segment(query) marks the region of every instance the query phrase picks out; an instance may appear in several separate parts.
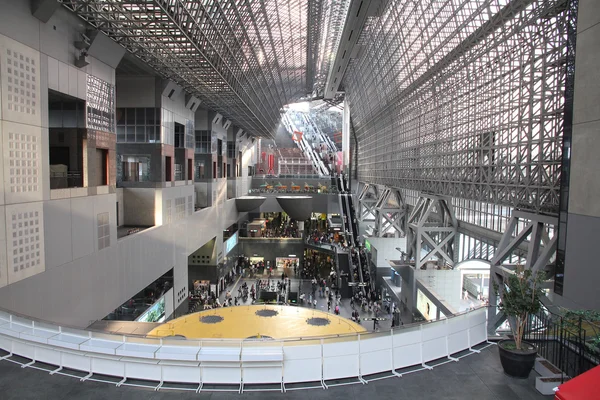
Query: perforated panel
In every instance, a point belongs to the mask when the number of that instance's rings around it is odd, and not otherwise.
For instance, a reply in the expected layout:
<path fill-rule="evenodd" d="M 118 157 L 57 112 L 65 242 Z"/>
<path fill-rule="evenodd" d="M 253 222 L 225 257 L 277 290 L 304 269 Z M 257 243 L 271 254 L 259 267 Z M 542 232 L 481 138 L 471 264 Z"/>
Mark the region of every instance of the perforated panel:
<path fill-rule="evenodd" d="M 1 70 L 0 77 L 2 81 L 2 119 L 41 126 L 40 87 L 39 89 L 40 76 L 39 67 L 40 63 L 38 52 L 11 39 L 0 35 L 0 56 Z"/>
<path fill-rule="evenodd" d="M 39 143 L 36 136 L 22 133 L 15 133 L 8 131 L 8 156 L 10 179 L 9 188 L 11 193 L 30 192 L 36 192 L 39 190 L 38 181 L 39 167 L 37 159 L 37 155 L 39 150 Z"/>
<path fill-rule="evenodd" d="M 41 272 L 45 271 L 44 254 L 44 250 L 43 207 L 41 202 L 39 203 L 31 203 L 6 206 L 7 255 L 8 263 L 8 283 L 12 283 Z"/>
<path fill-rule="evenodd" d="M 4 182 L 5 186 L 4 190 L 6 203 L 16 203 L 30 201 L 37 201 L 42 200 L 41 154 L 41 128 L 27 125 L 9 122 L 2 122 Z"/>

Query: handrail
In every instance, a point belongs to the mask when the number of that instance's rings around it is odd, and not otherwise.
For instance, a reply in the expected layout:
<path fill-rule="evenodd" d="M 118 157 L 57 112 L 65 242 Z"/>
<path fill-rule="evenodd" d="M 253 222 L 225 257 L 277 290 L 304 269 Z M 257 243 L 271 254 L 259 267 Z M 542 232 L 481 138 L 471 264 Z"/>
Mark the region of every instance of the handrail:
<path fill-rule="evenodd" d="M 138 339 L 143 339 L 151 341 L 156 341 L 156 344 L 161 344 L 165 341 L 175 340 L 179 344 L 187 342 L 196 342 L 200 341 L 205 342 L 244 343 L 253 341 L 253 339 L 208 338 L 200 338 L 178 339 L 173 338 L 129 333 L 125 334 L 88 328 L 81 328 L 58 324 L 33 317 L 29 317 L 0 307 L 0 311 L 9 315 L 11 319 L 17 318 L 26 321 L 11 321 L 22 326 L 26 322 L 32 322 L 34 328 L 42 330 L 48 330 L 49 326 L 55 327 L 60 332 L 64 334 L 76 334 L 74 331 L 90 334 L 89 338 L 93 339 L 92 333 L 97 333 L 103 340 L 110 340 L 106 336 L 115 336 L 114 341 L 127 342 L 127 338 Z M 315 336 L 283 338 L 275 340 L 283 342 L 293 342 L 326 339 L 324 340 L 332 339 L 358 337 L 363 337 L 371 335 L 381 335 L 387 333 L 393 333 L 423 325 L 442 323 L 447 319 L 455 318 L 483 308 L 488 308 L 485 306 L 481 306 L 473 309 L 449 315 L 444 319 L 433 321 L 425 321 L 417 322 L 382 330 L 375 332 L 322 335 Z M 282 307 L 297 307 L 299 306 L 290 304 L 288 305 L 272 305 Z M 35 326 L 35 323 L 44 324 L 47 326 Z M 117 321 L 125 324 L 128 321 Z"/>

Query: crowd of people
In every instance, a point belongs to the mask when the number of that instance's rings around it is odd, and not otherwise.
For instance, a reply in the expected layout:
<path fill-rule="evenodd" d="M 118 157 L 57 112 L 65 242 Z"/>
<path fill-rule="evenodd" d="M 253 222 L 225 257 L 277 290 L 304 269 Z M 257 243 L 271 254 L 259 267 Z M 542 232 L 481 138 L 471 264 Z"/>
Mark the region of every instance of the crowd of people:
<path fill-rule="evenodd" d="M 265 222 L 265 229 L 263 229 L 261 233 L 261 237 L 266 238 L 301 238 L 301 233 L 298 228 L 298 224 L 282 213 L 278 213 L 276 217 L 269 219 Z"/>

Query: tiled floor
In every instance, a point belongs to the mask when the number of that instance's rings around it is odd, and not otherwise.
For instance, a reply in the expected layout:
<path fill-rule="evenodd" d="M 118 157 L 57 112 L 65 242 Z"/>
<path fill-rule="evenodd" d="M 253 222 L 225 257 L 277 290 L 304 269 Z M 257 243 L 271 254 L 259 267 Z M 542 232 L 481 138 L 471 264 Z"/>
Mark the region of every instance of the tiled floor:
<path fill-rule="evenodd" d="M 522 400 L 551 399 L 551 396 L 541 396 L 534 388 L 535 373 L 533 372 L 528 380 L 520 380 L 507 377 L 503 374 L 498 358 L 496 345 L 477 353 L 464 358 L 458 362 L 441 365 L 430 371 L 420 371 L 405 375 L 401 378 L 390 378 L 371 382 L 365 385 L 358 384 L 320 389 L 289 391 L 283 394 L 279 392 L 256 392 L 240 394 L 228 392 L 203 392 L 199 394 L 192 392 L 168 391 L 155 391 L 143 388 L 129 387 L 116 387 L 110 384 L 89 381 L 81 382 L 77 379 L 56 375 L 50 375 L 46 372 L 28 368 L 22 369 L 19 365 L 6 361 L 0 361 L 0 396 L 1 400 L 56 399 L 65 400 L 78 399 L 166 399 L 180 400 L 191 399 L 212 399 L 216 400 L 244 398 L 261 399 L 309 399 L 381 400 L 385 399 L 402 400 L 436 400 L 440 399 L 459 400 Z"/>

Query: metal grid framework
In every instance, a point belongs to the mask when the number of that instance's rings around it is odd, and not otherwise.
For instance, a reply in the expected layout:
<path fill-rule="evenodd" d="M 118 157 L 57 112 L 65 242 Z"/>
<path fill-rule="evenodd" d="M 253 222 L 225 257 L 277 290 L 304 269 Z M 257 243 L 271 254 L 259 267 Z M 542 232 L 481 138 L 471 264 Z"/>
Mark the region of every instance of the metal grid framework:
<path fill-rule="evenodd" d="M 199 97 L 205 106 L 220 113 L 253 135 L 272 137 L 280 119 L 279 112 L 282 106 L 313 91 L 313 76 L 322 40 L 324 3 L 337 3 L 342 0 L 264 0 L 258 1 L 240 0 L 58 0 L 65 6 L 93 26 L 106 34 L 163 76 L 183 86 L 186 91 Z"/>
<path fill-rule="evenodd" d="M 569 22 L 566 10 L 567 0 L 386 0 L 378 19 L 370 24 L 363 55 L 354 61 L 344 81 L 358 143 L 358 178 L 363 181 L 411 190 L 542 212 L 556 213 L 558 209 L 566 68 L 566 29 Z M 500 216 L 503 226 L 509 216 Z M 502 229 L 494 223 L 490 229 Z"/>

